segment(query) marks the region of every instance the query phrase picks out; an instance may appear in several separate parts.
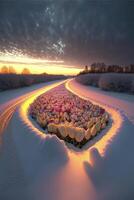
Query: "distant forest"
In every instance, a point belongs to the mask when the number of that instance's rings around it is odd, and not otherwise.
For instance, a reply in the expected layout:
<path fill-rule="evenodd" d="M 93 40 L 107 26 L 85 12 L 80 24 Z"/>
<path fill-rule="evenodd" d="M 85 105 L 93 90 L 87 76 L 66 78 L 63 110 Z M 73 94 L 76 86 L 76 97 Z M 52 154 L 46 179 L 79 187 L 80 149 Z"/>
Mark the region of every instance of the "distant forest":
<path fill-rule="evenodd" d="M 3 74 L 17 74 L 17 73 L 14 67 L 12 66 L 8 66 L 5 65 L 1 68 L 0 73 Z M 30 70 L 27 68 L 23 68 L 21 74 L 31 74 Z"/>
<path fill-rule="evenodd" d="M 134 64 L 131 64 L 127 66 L 113 65 L 107 65 L 104 63 L 95 63 L 91 64 L 91 66 L 88 66 L 86 65 L 83 71 L 82 71 L 77 75 L 92 73 L 134 73 Z"/>
<path fill-rule="evenodd" d="M 28 68 L 24 68 L 21 73 L 22 74 L 17 74 L 15 70 L 12 66 L 6 67 L 8 66 L 4 66 L 1 68 L 0 79 L 0 91 L 11 89 L 13 89 L 23 87 L 29 86 L 35 84 L 51 81 L 58 80 L 66 79 L 67 77 L 63 75 L 53 75 L 45 73 L 41 74 L 31 74 L 29 69 Z"/>

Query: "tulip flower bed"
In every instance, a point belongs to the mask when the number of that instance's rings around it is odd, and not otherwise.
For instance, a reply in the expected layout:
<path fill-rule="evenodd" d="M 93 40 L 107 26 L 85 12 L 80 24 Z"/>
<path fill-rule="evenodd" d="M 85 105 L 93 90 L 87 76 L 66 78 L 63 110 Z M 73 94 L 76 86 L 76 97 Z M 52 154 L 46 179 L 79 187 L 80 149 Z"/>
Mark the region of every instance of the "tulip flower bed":
<path fill-rule="evenodd" d="M 109 120 L 109 117 L 105 110 L 97 105 L 92 104 L 91 102 L 83 99 L 77 96 L 66 90 L 64 86 L 59 86 L 53 89 L 46 93 L 40 96 L 30 105 L 29 112 L 31 117 L 36 120 L 39 125 L 48 133 L 52 134 L 56 134 L 59 138 L 71 143 L 80 148 L 92 138 L 98 134 L 101 130 L 105 128 Z"/>

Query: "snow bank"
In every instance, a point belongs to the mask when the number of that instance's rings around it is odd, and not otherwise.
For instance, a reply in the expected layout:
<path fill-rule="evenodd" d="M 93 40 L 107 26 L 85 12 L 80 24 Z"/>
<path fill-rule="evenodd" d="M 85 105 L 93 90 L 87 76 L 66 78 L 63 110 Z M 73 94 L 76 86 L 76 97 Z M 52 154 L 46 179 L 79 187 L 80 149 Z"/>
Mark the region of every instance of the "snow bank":
<path fill-rule="evenodd" d="M 111 200 L 115 199 L 122 200 L 128 200 L 126 199 L 132 200 L 134 197 L 133 187 L 134 183 L 134 177 L 133 170 L 134 166 L 133 149 L 133 142 L 134 138 L 133 131 L 134 127 L 132 123 L 126 118 L 121 128 L 120 132 L 112 142 L 111 147 L 106 153 L 104 157 L 101 157 L 101 156 L 97 149 L 93 149 L 93 150 L 89 152 L 90 160 L 89 162 L 85 162 L 83 163 L 85 171 L 87 174 L 89 178 L 89 183 L 91 180 L 96 189 L 97 196 L 96 200 Z"/>
<path fill-rule="evenodd" d="M 105 74 L 101 75 L 99 82 L 99 87 L 104 90 L 114 91 L 121 92 L 132 92 L 132 82 L 134 79 L 134 75 L 130 74 Z"/>
<path fill-rule="evenodd" d="M 44 82 L 52 81 L 57 80 L 61 80 L 66 78 L 65 76 L 61 75 L 56 75 L 42 74 L 38 75 L 32 74 L 25 74 L 27 75 L 19 74 L 0 74 L 0 91 L 12 89 L 17 88 L 23 87 L 30 86 L 33 84 L 36 84 Z"/>
<path fill-rule="evenodd" d="M 85 85 L 96 86 L 104 90 L 111 91 L 121 92 L 132 93 L 134 92 L 134 88 L 133 84 L 134 80 L 134 74 L 125 74 L 117 73 L 95 74 L 90 74 L 90 73 L 88 74 L 80 75 L 75 78 L 78 82 Z"/>
<path fill-rule="evenodd" d="M 1 147 L 0 172 L 0 199 L 4 200 L 5 199 L 21 200 L 26 199 L 30 200 L 37 199 L 37 195 L 35 198 L 35 193 L 39 195 L 37 189 L 43 187 L 43 190 L 46 191 L 45 196 L 47 200 L 52 193 L 46 189 L 48 189 L 49 181 L 52 180 L 51 185 L 52 189 L 54 185 L 54 180 L 60 170 L 65 168 L 69 160 L 68 155 L 67 149 L 64 142 L 60 141 L 56 136 L 50 136 L 42 137 L 25 125 L 23 121 L 21 120 L 18 112 L 16 112 L 13 117 L 7 130 L 4 134 L 3 143 Z M 43 195 L 45 193 L 42 191 Z M 41 196 L 39 199 L 42 199 Z"/>
<path fill-rule="evenodd" d="M 83 74 L 85 75 L 80 75 L 75 78 L 78 82 L 84 84 L 84 85 L 88 85 L 97 86 L 98 88 L 98 85 L 101 74 Z"/>
<path fill-rule="evenodd" d="M 111 93 L 102 91 L 98 89 L 95 90 L 91 88 L 81 85 L 73 81 L 73 85 L 72 89 L 83 96 L 89 99 L 92 95 L 92 99 L 96 100 L 105 106 L 105 105 L 109 105 L 109 109 L 115 107 L 115 112 L 119 110 L 121 115 L 124 117 L 121 126 L 115 126 L 118 120 L 118 112 L 114 113 L 115 121 L 114 129 L 110 130 L 112 135 L 116 131 L 120 134 L 115 134 L 115 137 L 108 141 L 108 146 L 104 158 L 96 148 L 93 148 L 84 152 L 77 152 L 71 151 L 66 147 L 64 143 L 54 136 L 48 136 L 38 132 L 36 128 L 34 130 L 29 123 L 26 125 L 22 118 L 20 118 L 20 113 L 17 112 L 13 117 L 7 131 L 4 135 L 0 160 L 0 199 L 5 200 L 22 200 L 26 199 L 31 200 L 66 200 L 70 199 L 85 200 L 111 200 L 116 199 L 121 200 L 134 199 L 133 187 L 134 183 L 134 174 L 133 176 L 134 162 L 133 155 L 134 147 L 133 143 L 134 139 L 133 131 L 134 127 L 130 120 L 124 116 L 123 110 L 127 115 L 133 117 L 133 101 L 127 101 L 127 97 L 123 102 L 118 95 L 114 96 Z M 104 146 L 106 141 L 102 140 L 100 143 L 100 148 Z M 87 162 L 83 163 L 86 159 Z"/>
<path fill-rule="evenodd" d="M 89 185 L 91 181 L 94 186 L 96 193 L 96 197 L 90 199 L 101 200 L 111 200 L 116 199 L 121 200 L 125 200 L 129 199 L 130 200 L 134 199 L 134 194 L 133 190 L 134 180 L 133 170 L 134 166 L 133 152 L 134 150 L 133 146 L 134 136 L 133 132 L 134 128 L 133 120 L 134 118 L 134 109 L 133 111 L 134 104 L 132 100 L 127 98 L 129 96 L 124 94 L 121 100 L 121 96 L 116 93 L 116 95 L 110 92 L 105 92 L 98 89 L 94 89 L 91 87 L 87 87 L 79 84 L 73 80 L 71 85 L 72 89 L 80 94 L 89 98 L 92 96 L 92 99 L 98 99 L 98 101 L 104 105 L 109 105 L 109 107 L 113 107 L 118 110 L 123 119 L 122 123 L 118 131 L 119 134 L 114 135 L 117 137 L 112 138 L 109 142 L 108 147 L 105 152 L 105 156 L 102 157 L 100 151 L 96 148 L 90 149 L 89 154 L 89 161 L 83 162 L 83 166 L 87 175 L 89 179 Z M 113 133 L 117 131 L 116 128 Z M 89 198 L 91 193 L 89 191 Z M 118 117 L 116 121 L 117 123 Z"/>
<path fill-rule="evenodd" d="M 60 141 L 56 136 L 53 136 L 41 134 L 40 135 L 34 130 L 24 122 L 21 118 L 20 113 L 16 113 L 13 118 L 14 122 L 11 122 L 15 125 L 13 126 L 12 131 L 14 136 L 14 140 L 17 148 L 17 150 L 20 155 L 19 157 L 21 158 L 22 166 L 24 166 L 24 170 L 28 177 L 42 172 L 40 170 L 44 169 L 49 170 L 49 167 L 55 171 L 56 171 L 56 167 L 60 167 L 64 165 L 68 160 L 68 156 L 67 149 L 64 143 L 65 142 Z M 15 123 L 16 120 L 17 123 Z"/>
<path fill-rule="evenodd" d="M 98 139 L 100 140 L 93 140 L 95 141 L 93 144 L 91 140 L 91 144 L 89 148 L 88 146 L 88 150 L 91 146 L 91 145 L 99 150 L 99 153 L 104 156 L 105 152 L 107 149 L 107 148 L 115 136 L 119 133 L 120 129 L 121 125 L 122 127 L 123 118 L 121 114 L 118 110 L 119 109 L 115 109 L 113 105 L 111 107 L 111 105 L 109 106 L 107 99 L 104 99 L 103 95 L 102 97 L 95 92 L 88 91 L 87 87 L 82 85 L 73 80 L 66 82 L 66 88 L 73 93 L 86 100 L 90 100 L 93 104 L 96 104 L 100 106 L 104 109 L 106 110 L 106 111 L 109 115 L 112 123 L 110 124 L 112 125 L 107 128 L 105 133 L 101 135 L 103 136 Z"/>

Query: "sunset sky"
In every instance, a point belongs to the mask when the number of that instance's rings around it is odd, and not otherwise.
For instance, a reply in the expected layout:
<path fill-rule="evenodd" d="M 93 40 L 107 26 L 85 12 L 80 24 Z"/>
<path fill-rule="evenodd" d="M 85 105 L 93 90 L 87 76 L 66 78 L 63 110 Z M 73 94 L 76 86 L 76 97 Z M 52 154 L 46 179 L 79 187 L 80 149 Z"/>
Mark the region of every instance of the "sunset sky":
<path fill-rule="evenodd" d="M 55 74 L 72 75 L 76 75 L 81 71 L 83 70 L 79 68 L 77 68 L 74 66 L 70 66 L 62 64 L 59 64 L 47 63 L 40 65 L 42 64 L 36 64 L 32 65 L 34 64 L 29 65 L 18 63 L 14 64 L 4 63 L 0 63 L 0 71 L 3 66 L 8 66 L 6 67 L 12 66 L 14 67 L 17 73 L 21 73 L 24 68 L 28 68 L 29 69 L 31 73 L 36 74 L 40 74 L 45 72 L 46 73 L 51 74 Z"/>
<path fill-rule="evenodd" d="M 27 56 L 21 55 L 15 55 L 1 54 L 0 59 L 0 69 L 4 66 L 8 66 L 6 67 L 13 66 L 17 73 L 21 73 L 23 69 L 25 67 L 29 69 L 31 73 L 38 74 L 45 73 L 43 72 L 50 74 L 58 74 L 71 75 L 75 75 L 79 73 L 83 68 L 69 65 L 65 64 L 63 60 L 51 60 L 32 58 Z"/>
<path fill-rule="evenodd" d="M 1 62 L 0 66 L 8 64 L 14 65 L 19 73 L 24 66 L 24 64 L 31 69 L 32 73 L 40 73 L 45 72 L 52 73 L 77 74 L 85 65 L 89 65 L 93 62 L 104 62 L 108 64 L 127 64 L 134 63 L 134 58 L 133 54 L 134 50 L 134 1 L 126 0 L 117 0 L 119 1 L 111 0 L 0 0 L 0 58 Z M 11 59 L 11 63 L 9 63 L 9 56 Z M 19 57 L 19 61 L 15 59 Z M 49 60 L 53 62 L 45 62 Z"/>

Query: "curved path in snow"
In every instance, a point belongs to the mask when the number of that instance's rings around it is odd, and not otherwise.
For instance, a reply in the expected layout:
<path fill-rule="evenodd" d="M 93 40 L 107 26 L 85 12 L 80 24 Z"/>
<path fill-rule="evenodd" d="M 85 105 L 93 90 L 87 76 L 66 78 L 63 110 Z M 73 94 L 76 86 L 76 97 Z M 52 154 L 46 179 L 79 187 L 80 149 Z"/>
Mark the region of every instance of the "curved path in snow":
<path fill-rule="evenodd" d="M 0 95 L 0 135 L 1 135 L 8 125 L 13 114 L 16 110 L 16 109 L 21 103 L 34 96 L 37 95 L 37 96 L 45 91 L 47 86 L 47 88 L 48 90 L 52 88 L 57 86 L 57 85 L 62 83 L 62 81 L 56 81 L 59 83 L 49 82 L 51 83 L 40 84 L 36 86 L 32 86 L 28 88 L 22 88 L 10 91 L 1 92 Z"/>
<path fill-rule="evenodd" d="M 90 98 L 97 102 L 101 103 L 105 105 L 107 105 L 116 109 L 117 110 L 118 110 L 123 114 L 134 124 L 134 95 L 131 95 L 122 93 L 112 92 L 104 91 L 98 88 L 87 86 L 85 86 L 79 83 L 74 79 L 68 83 L 70 84 L 69 85 L 72 90 L 78 94 L 82 96 L 90 99 Z"/>
<path fill-rule="evenodd" d="M 134 167 L 134 159 L 133 155 L 134 149 L 134 107 L 134 96 L 132 95 L 123 94 L 112 92 L 108 92 L 102 91 L 97 88 L 86 86 L 80 84 L 73 79 L 66 86 L 75 93 L 87 99 L 91 99 L 96 102 L 114 109 L 119 113 L 122 119 L 121 126 L 116 132 L 115 137 L 112 137 L 108 145 L 109 148 L 106 149 L 105 156 L 102 158 L 98 151 L 94 150 L 92 152 L 91 159 L 91 163 L 87 162 L 84 163 L 84 167 L 90 181 L 94 184 L 96 196 L 92 199 L 103 200 L 111 200 L 115 199 L 120 200 L 134 199 L 133 184 L 134 186 L 134 175 L 133 171 Z"/>
<path fill-rule="evenodd" d="M 84 98 L 88 99 L 105 107 L 112 115 L 114 120 L 114 124 L 107 135 L 111 137 L 104 139 L 105 135 L 94 145 L 95 149 L 90 151 L 90 160 L 89 157 L 89 151 L 85 150 L 83 153 L 79 152 L 70 151 L 69 160 L 65 166 L 61 161 L 62 157 L 51 158 L 54 153 L 63 154 L 63 157 L 67 157 L 67 149 L 63 142 L 61 142 L 62 150 L 57 146 L 53 149 L 51 142 L 49 141 L 47 146 L 46 146 L 44 137 L 40 130 L 36 127 L 32 130 L 26 111 L 29 105 L 36 97 L 50 89 L 62 83 L 61 82 L 45 84 L 40 86 L 36 86 L 32 89 L 26 89 L 27 91 L 11 94 L 11 99 L 9 95 L 1 96 L 0 115 L 1 152 L 0 163 L 0 199 L 16 199 L 41 200 L 45 199 L 56 200 L 66 200 L 70 199 L 85 200 L 111 200 L 115 199 L 122 200 L 133 199 L 133 193 L 134 177 L 133 173 L 134 165 L 134 160 L 132 152 L 134 151 L 133 143 L 134 139 L 134 120 L 134 105 L 133 97 L 130 98 L 128 95 L 122 95 L 104 92 L 97 89 L 81 85 L 74 80 L 67 81 L 66 85 L 67 89 Z M 98 152 L 96 149 L 105 149 L 105 146 L 110 148 L 106 148 L 104 157 L 101 157 L 101 151 Z M 19 110 L 17 108 L 23 101 L 24 103 Z M 47 147 L 48 155 L 44 154 Z M 60 172 L 58 171 L 59 165 L 61 165 Z M 52 158 L 54 162 L 50 163 Z"/>
<path fill-rule="evenodd" d="M 113 104 L 107 102 L 107 100 L 103 95 L 102 97 L 100 93 L 98 96 L 98 92 L 93 91 L 95 92 L 93 94 L 89 88 L 85 88 L 83 85 L 79 84 L 74 79 L 72 80 L 67 81 L 65 85 L 68 90 L 76 95 L 77 95 L 80 97 L 90 101 L 94 104 L 97 104 L 102 107 L 109 113 L 111 120 L 111 122 L 109 126 L 106 130 L 102 131 L 97 137 L 95 137 L 88 149 L 95 148 L 97 148 L 100 154 L 103 155 L 104 155 L 107 148 L 111 142 L 114 137 L 120 132 L 120 129 L 122 125 L 124 117 L 123 116 L 113 105 Z M 82 156 L 85 157 L 85 156 L 86 155 Z M 98 141 L 97 139 L 98 137 Z"/>

